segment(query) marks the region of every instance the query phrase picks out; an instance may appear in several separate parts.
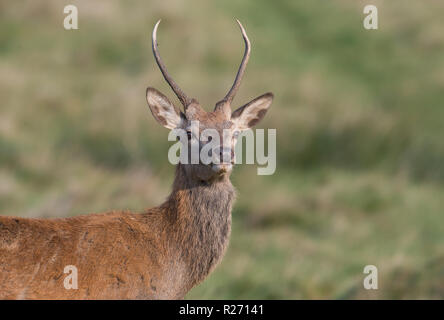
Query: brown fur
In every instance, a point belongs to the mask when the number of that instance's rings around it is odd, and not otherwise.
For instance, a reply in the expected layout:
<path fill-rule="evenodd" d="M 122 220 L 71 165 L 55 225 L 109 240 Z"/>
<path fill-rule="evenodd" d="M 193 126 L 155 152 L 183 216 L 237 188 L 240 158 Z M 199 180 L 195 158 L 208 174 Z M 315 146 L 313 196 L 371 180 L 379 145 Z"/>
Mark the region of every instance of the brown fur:
<path fill-rule="evenodd" d="M 102 214 L 94 214 L 62 219 L 30 219 L 10 217 L 0 217 L 0 298 L 7 299 L 181 299 L 193 286 L 202 281 L 220 260 L 227 246 L 231 223 L 231 209 L 234 198 L 234 190 L 227 176 L 223 176 L 210 184 L 187 179 L 183 166 L 178 165 L 172 193 L 164 204 L 139 214 L 128 212 L 113 212 Z M 78 270 L 78 289 L 65 289 L 63 282 L 66 276 L 63 272 L 66 265 L 75 265 Z"/>

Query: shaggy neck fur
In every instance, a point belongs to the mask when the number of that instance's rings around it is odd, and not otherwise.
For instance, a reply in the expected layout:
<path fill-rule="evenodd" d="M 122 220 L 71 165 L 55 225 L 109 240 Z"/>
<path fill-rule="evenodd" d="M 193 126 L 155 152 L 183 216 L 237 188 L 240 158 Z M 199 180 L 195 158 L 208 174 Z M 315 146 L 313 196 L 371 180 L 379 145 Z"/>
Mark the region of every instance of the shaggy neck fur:
<path fill-rule="evenodd" d="M 187 278 L 191 280 L 190 287 L 202 281 L 212 270 L 221 259 L 227 246 L 231 228 L 231 209 L 236 194 L 227 174 L 210 181 L 202 181 L 193 177 L 189 177 L 183 165 L 178 164 L 172 193 L 165 204 L 168 208 L 168 222 L 172 229 L 171 244 L 187 267 Z"/>

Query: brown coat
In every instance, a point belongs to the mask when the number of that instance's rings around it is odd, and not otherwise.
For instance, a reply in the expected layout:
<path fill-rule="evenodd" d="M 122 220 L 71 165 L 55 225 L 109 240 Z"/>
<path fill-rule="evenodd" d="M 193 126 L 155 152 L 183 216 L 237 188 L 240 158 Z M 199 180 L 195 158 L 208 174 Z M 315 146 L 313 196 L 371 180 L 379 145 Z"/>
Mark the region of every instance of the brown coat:
<path fill-rule="evenodd" d="M 210 185 L 191 182 L 184 179 L 184 173 L 179 164 L 172 193 L 163 205 L 138 214 L 124 211 L 87 215 L 61 219 L 33 219 L 10 217 L 0 217 L 0 298 L 5 299 L 182 299 L 190 289 L 205 278 L 220 260 L 227 246 L 231 224 L 231 209 L 234 198 L 234 190 L 227 176 Z M 74 265 L 78 271 L 78 289 L 64 289 L 64 279 L 69 275 L 64 273 L 64 267 Z"/>

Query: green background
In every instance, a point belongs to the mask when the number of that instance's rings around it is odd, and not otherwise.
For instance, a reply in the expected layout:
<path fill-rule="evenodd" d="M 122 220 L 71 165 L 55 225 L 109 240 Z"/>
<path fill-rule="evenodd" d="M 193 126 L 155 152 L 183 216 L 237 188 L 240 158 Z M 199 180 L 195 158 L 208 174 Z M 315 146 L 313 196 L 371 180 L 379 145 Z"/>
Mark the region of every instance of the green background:
<path fill-rule="evenodd" d="M 238 165 L 231 179 L 239 192 L 233 213 L 233 227 L 230 245 L 223 261 L 205 282 L 191 291 L 186 298 L 226 299 L 281 299 L 444 298 L 444 129 L 444 1 L 325 1 L 317 0 L 293 1 L 146 1 L 74 0 L 18 1 L 0 0 L 0 214 L 30 217 L 58 217 L 120 209 L 140 210 L 160 204 L 168 195 L 175 168 L 167 162 L 168 132 L 154 121 L 146 105 L 145 88 L 154 86 L 180 105 L 165 83 L 152 57 L 150 35 L 155 22 L 162 17 L 158 33 L 159 49 L 171 73 L 183 89 L 209 110 L 229 89 L 243 53 L 243 43 L 234 18 L 242 20 L 252 43 L 252 54 L 242 86 L 234 102 L 236 107 L 269 90 L 275 94 L 273 105 L 259 128 L 277 128 L 277 170 L 273 176 L 257 176 L 255 165 Z M 79 30 L 67 31 L 63 29 L 63 6 L 75 4 L 79 11 Z M 379 273 L 379 290 L 369 291 L 362 287 L 364 265 L 377 265 Z M 379 30 L 363 29 L 363 7 L 374 3 L 379 9 Z"/>

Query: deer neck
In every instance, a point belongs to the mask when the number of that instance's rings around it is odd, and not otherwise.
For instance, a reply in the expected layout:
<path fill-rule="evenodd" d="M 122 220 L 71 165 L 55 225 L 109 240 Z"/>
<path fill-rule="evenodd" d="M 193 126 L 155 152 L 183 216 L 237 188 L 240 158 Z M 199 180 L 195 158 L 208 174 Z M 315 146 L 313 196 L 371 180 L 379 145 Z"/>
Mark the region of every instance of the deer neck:
<path fill-rule="evenodd" d="M 169 223 L 172 228 L 172 238 L 175 249 L 188 268 L 191 285 L 201 282 L 221 259 L 227 246 L 231 229 L 231 209 L 235 196 L 235 192 L 228 176 L 221 177 L 215 181 L 205 182 L 189 177 L 183 165 L 179 164 L 177 167 L 173 190 L 167 202 L 169 209 Z"/>

